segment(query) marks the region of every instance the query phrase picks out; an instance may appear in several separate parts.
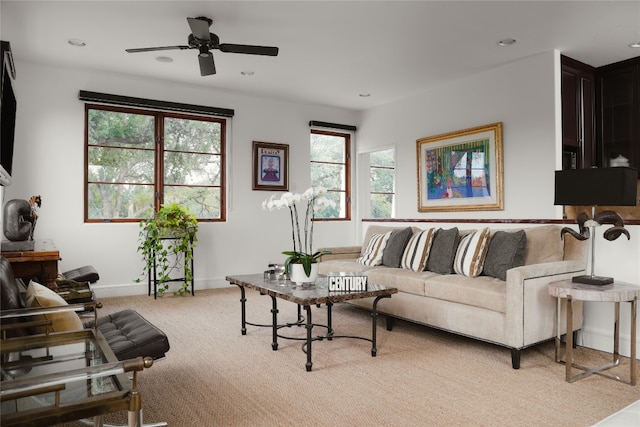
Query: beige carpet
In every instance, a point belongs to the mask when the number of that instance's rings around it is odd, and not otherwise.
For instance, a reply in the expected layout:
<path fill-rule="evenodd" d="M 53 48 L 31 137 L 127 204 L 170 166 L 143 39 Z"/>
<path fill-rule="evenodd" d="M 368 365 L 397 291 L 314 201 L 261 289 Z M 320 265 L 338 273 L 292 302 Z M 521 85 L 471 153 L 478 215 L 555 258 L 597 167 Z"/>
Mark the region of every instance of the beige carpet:
<path fill-rule="evenodd" d="M 240 334 L 240 290 L 231 286 L 224 289 L 196 291 L 195 297 L 166 296 L 157 300 L 147 296 L 103 299 L 103 313 L 132 307 L 167 333 L 171 346 L 168 356 L 140 375 L 145 422 L 167 421 L 171 427 L 194 426 L 571 426 L 588 426 L 640 399 L 640 386 L 633 387 L 595 375 L 572 384 L 564 382 L 564 366 L 554 362 L 553 344 L 549 342 L 524 351 L 520 370 L 513 370 L 508 349 L 399 321 L 392 332 L 386 331 L 382 318 L 378 331 L 378 357 L 370 356 L 370 343 L 362 340 L 342 339 L 313 342 L 313 372 L 305 372 L 306 357 L 297 341 L 280 339 L 279 351 L 271 351 L 271 329 L 248 326 L 247 336 Z M 346 305 L 335 305 L 333 322 L 336 333 L 370 336 L 371 322 L 368 312 Z M 248 321 L 266 323 L 270 321 L 271 298 L 247 290 Z M 604 363 L 610 356 L 590 350 L 578 350 L 578 357 L 591 364 Z M 295 305 L 280 301 L 280 318 L 295 318 Z M 313 311 L 314 323 L 326 318 L 324 307 Z M 287 328 L 282 332 L 304 337 L 304 328 Z M 125 422 L 126 413 L 108 416 L 108 421 Z M 624 360 L 619 372 L 628 375 L 628 358 Z"/>

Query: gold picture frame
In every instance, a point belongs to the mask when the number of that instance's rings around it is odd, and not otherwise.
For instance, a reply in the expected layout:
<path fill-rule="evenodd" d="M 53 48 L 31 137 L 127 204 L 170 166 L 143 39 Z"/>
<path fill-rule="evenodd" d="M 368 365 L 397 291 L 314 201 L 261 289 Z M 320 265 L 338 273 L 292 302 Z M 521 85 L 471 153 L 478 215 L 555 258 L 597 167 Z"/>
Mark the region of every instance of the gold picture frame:
<path fill-rule="evenodd" d="M 416 140 L 418 188 L 418 212 L 456 211 L 503 210 L 504 201 L 503 186 L 503 155 L 502 122 L 490 124 Z"/>
<path fill-rule="evenodd" d="M 277 191 L 288 191 L 289 185 L 288 179 L 289 145 L 257 141 L 253 141 L 253 171 L 252 190 Z"/>

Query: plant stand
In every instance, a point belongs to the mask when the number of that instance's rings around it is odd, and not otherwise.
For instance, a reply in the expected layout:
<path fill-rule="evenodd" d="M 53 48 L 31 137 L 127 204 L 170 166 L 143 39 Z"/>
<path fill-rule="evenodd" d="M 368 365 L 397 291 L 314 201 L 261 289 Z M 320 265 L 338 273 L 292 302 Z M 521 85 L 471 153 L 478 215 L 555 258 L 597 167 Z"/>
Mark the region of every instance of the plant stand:
<path fill-rule="evenodd" d="M 155 252 L 152 252 L 153 262 L 153 266 L 148 268 L 148 295 L 151 296 L 151 289 L 153 283 L 153 291 L 154 299 L 157 299 L 157 289 L 158 283 L 177 282 L 185 282 L 187 281 L 186 277 L 168 279 L 168 280 L 161 281 L 157 279 L 157 265 Z M 191 295 L 195 296 L 194 287 L 194 272 L 193 249 L 191 249 L 191 256 L 189 261 L 185 253 L 184 260 L 186 267 L 188 263 L 190 263 L 191 279 L 190 278 Z M 177 240 L 179 237 L 163 237 L 159 240 Z M 191 239 L 191 240 L 193 244 L 193 239 Z"/>

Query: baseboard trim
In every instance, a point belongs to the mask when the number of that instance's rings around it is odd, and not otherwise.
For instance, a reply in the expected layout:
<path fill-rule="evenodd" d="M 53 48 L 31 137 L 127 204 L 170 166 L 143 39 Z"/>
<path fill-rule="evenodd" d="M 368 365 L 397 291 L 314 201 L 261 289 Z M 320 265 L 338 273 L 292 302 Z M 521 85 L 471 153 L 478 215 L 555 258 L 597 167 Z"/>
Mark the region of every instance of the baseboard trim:
<path fill-rule="evenodd" d="M 613 333 L 602 330 L 590 328 L 584 328 L 581 332 L 578 344 L 585 347 L 612 353 L 614 340 Z M 619 354 L 625 357 L 630 357 L 631 338 L 630 335 L 624 334 L 620 334 Z M 636 349 L 640 349 L 640 341 L 636 336 Z M 636 359 L 640 361 L 640 355 L 636 353 Z"/>
<path fill-rule="evenodd" d="M 148 286 L 146 282 L 144 283 L 114 284 L 108 285 L 95 284 L 91 286 L 97 299 L 104 298 L 129 296 L 140 295 L 146 295 L 148 292 Z M 196 295 L 199 289 L 207 289 L 224 288 L 230 285 L 224 278 L 215 278 L 217 279 L 201 280 L 196 280 L 194 284 Z"/>

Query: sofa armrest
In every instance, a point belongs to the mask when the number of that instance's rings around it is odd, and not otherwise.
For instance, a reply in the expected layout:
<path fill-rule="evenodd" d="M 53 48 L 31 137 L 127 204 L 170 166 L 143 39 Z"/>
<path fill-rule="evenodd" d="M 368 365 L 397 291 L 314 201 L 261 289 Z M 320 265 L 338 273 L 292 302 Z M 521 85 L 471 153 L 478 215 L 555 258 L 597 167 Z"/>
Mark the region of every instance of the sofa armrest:
<path fill-rule="evenodd" d="M 361 254 L 361 246 L 342 246 L 340 247 L 328 247 L 317 249 L 320 251 L 328 251 L 331 253 L 326 254 L 321 257 L 321 261 L 327 261 L 337 259 L 353 259 L 358 258 Z"/>
<path fill-rule="evenodd" d="M 571 273 L 584 272 L 586 267 L 584 262 L 572 260 L 567 260 L 565 261 L 559 261 L 528 265 L 513 268 L 507 271 L 507 281 L 509 281 L 511 274 L 513 280 L 520 282 L 527 279 L 542 277 L 549 277 L 553 279 L 548 281 L 550 282 L 563 279 L 554 278 L 555 275 L 567 273 Z"/>
<path fill-rule="evenodd" d="M 521 348 L 555 337 L 557 300 L 549 295 L 548 286 L 551 282 L 569 279 L 574 276 L 584 274 L 585 268 L 585 263 L 580 261 L 556 261 L 517 267 L 507 271 L 506 292 L 506 304 L 507 328 L 505 332 L 507 343 L 514 348 Z M 576 309 L 574 321 L 575 329 L 580 329 L 582 322 L 581 306 Z"/>

